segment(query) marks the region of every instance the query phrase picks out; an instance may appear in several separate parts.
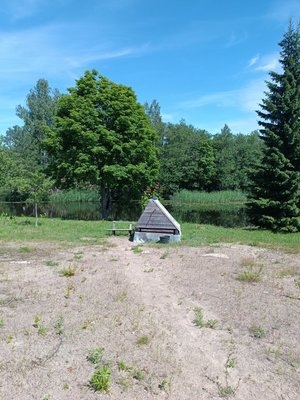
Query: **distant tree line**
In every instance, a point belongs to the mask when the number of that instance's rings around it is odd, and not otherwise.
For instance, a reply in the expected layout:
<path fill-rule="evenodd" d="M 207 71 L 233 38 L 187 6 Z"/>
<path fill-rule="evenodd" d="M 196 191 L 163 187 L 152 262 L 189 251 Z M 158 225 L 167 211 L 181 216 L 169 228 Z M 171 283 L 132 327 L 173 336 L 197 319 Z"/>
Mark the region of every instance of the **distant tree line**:
<path fill-rule="evenodd" d="M 240 133 L 234 134 L 226 123 L 220 133 L 213 134 L 188 124 L 183 120 L 175 124 L 162 122 L 158 100 L 140 105 L 133 90 L 123 85 L 114 83 L 94 70 L 86 72 L 65 95 L 53 90 L 45 79 L 40 79 L 26 97 L 26 108 L 19 105 L 16 109 L 17 116 L 23 121 L 23 125 L 10 127 L 0 141 L 0 184 L 2 197 L 9 201 L 26 200 L 35 203 L 47 198 L 50 188 L 62 189 L 95 187 L 99 192 L 103 218 L 108 218 L 113 202 L 120 208 L 132 200 L 141 200 L 145 193 L 159 192 L 164 199 L 181 190 L 201 191 L 242 190 L 248 195 L 248 210 L 252 222 L 259 227 L 290 232 L 300 230 L 300 67 L 300 39 L 299 26 L 290 25 L 280 44 L 282 73 L 270 72 L 271 81 L 267 83 L 268 90 L 258 112 L 260 130 L 247 135 Z"/>

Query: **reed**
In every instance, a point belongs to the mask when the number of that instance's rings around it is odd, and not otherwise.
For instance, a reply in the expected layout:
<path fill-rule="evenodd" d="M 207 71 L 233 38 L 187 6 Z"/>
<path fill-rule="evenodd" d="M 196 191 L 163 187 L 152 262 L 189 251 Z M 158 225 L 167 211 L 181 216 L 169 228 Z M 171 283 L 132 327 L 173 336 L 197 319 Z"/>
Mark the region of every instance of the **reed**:
<path fill-rule="evenodd" d="M 246 200 L 246 196 L 244 192 L 238 191 L 223 191 L 205 192 L 182 190 L 182 191 L 175 193 L 171 198 L 170 202 L 172 206 L 176 206 L 184 204 L 189 205 L 199 205 L 203 206 L 220 205 L 243 205 Z"/>
<path fill-rule="evenodd" d="M 72 189 L 65 191 L 61 191 L 51 194 L 50 199 L 50 203 L 56 203 L 58 202 L 62 203 L 81 202 L 99 202 L 99 194 L 97 190 L 93 189 Z"/>

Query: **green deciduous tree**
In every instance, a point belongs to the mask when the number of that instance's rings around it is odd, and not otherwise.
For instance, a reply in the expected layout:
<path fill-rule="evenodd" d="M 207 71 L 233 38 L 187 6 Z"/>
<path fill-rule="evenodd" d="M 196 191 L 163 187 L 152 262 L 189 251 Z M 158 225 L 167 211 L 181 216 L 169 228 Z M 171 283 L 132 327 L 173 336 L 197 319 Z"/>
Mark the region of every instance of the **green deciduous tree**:
<path fill-rule="evenodd" d="M 253 223 L 258 226 L 276 231 L 284 231 L 289 232 L 300 231 L 300 95 L 300 28 L 290 23 L 283 39 L 279 44 L 281 48 L 280 61 L 282 72 L 270 72 L 271 81 L 267 82 L 268 91 L 262 101 L 261 108 L 257 113 L 260 118 L 259 124 L 262 128 L 260 132 L 265 145 L 262 163 L 256 167 L 253 177 L 253 183 L 248 204 L 248 212 Z"/>
<path fill-rule="evenodd" d="M 215 173 L 214 155 L 213 146 L 208 133 L 202 130 L 199 130 L 190 125 L 186 124 L 184 120 L 177 124 L 167 124 L 164 133 L 164 140 L 159 155 L 161 168 L 160 169 L 160 180 L 164 195 L 168 197 L 175 192 L 182 189 L 195 190 L 205 190 L 209 188 Z"/>
<path fill-rule="evenodd" d="M 112 200 L 120 205 L 125 204 L 134 199 L 139 200 L 147 186 L 152 184 L 157 178 L 158 167 L 157 154 L 155 144 L 157 137 L 145 113 L 143 106 L 138 103 L 135 94 L 132 89 L 123 85 L 114 83 L 94 70 L 85 72 L 84 76 L 78 79 L 75 87 L 69 89 L 69 94 L 63 95 L 58 102 L 56 124 L 54 128 L 47 131 L 47 137 L 44 142 L 45 147 L 51 156 L 50 165 L 51 172 L 58 186 L 67 188 L 87 183 L 99 186 L 102 202 L 102 218 L 107 218 L 111 209 Z"/>

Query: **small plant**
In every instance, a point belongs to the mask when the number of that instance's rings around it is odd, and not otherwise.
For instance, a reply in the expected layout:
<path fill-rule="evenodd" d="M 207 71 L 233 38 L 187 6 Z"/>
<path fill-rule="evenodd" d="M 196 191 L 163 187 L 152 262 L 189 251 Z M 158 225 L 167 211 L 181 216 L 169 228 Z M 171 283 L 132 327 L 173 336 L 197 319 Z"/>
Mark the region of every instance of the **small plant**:
<path fill-rule="evenodd" d="M 118 365 L 118 370 L 121 371 L 130 372 L 132 369 L 133 368 L 129 366 L 123 361 L 119 361 L 117 365 Z"/>
<path fill-rule="evenodd" d="M 79 252 L 75 254 L 74 253 L 74 258 L 75 260 L 79 260 L 82 259 L 83 255 L 83 252 Z"/>
<path fill-rule="evenodd" d="M 218 393 L 219 397 L 224 398 L 234 397 L 235 396 L 239 386 L 241 379 L 239 379 L 236 385 L 231 385 L 229 382 L 230 378 L 229 369 L 234 368 L 236 364 L 236 360 L 232 356 L 232 354 L 229 354 L 225 363 L 224 377 L 223 384 L 220 380 L 218 376 L 216 379 L 214 379 L 207 377 L 207 378 L 217 385 Z"/>
<path fill-rule="evenodd" d="M 169 256 L 169 252 L 165 251 L 160 257 L 160 259 L 165 259 Z"/>
<path fill-rule="evenodd" d="M 103 347 L 99 347 L 95 349 L 90 351 L 87 357 L 87 360 L 93 364 L 98 365 L 100 365 L 102 362 L 102 360 L 104 349 Z"/>
<path fill-rule="evenodd" d="M 249 329 L 250 332 L 254 338 L 260 339 L 266 336 L 266 332 L 264 328 L 259 325 L 253 324 Z"/>
<path fill-rule="evenodd" d="M 198 307 L 194 308 L 195 316 L 193 320 L 193 324 L 198 327 L 201 328 L 205 326 L 204 318 L 203 316 L 203 312 L 202 308 Z"/>
<path fill-rule="evenodd" d="M 140 337 L 136 340 L 138 341 L 136 342 L 138 346 L 148 345 L 150 341 L 149 337 L 145 335 Z"/>
<path fill-rule="evenodd" d="M 70 267 L 63 268 L 60 272 L 60 276 L 69 277 L 70 277 L 74 276 L 76 271 L 76 267 L 74 266 L 68 266 Z"/>
<path fill-rule="evenodd" d="M 21 246 L 19 250 L 21 251 L 19 252 L 28 253 L 32 250 L 27 246 Z"/>
<path fill-rule="evenodd" d="M 237 280 L 241 281 L 242 282 L 255 283 L 260 281 L 261 279 L 261 274 L 263 267 L 264 266 L 259 266 L 259 268 L 257 269 L 253 267 L 250 267 L 242 272 L 237 276 Z"/>
<path fill-rule="evenodd" d="M 115 301 L 121 301 L 121 302 L 126 300 L 127 296 L 128 296 L 128 292 L 125 290 L 117 294 L 114 298 Z"/>
<path fill-rule="evenodd" d="M 61 315 L 56 322 L 54 326 L 56 334 L 58 335 L 62 335 L 63 331 L 63 318 Z"/>
<path fill-rule="evenodd" d="M 4 321 L 2 317 L 0 320 L 0 328 L 3 328 L 4 326 Z"/>
<path fill-rule="evenodd" d="M 130 379 L 121 377 L 122 378 L 117 379 L 116 382 L 119 385 L 125 390 L 127 390 L 131 385 L 131 381 Z"/>
<path fill-rule="evenodd" d="M 71 289 L 72 291 L 73 287 L 72 285 L 67 285 L 66 289 L 65 298 L 69 298 L 71 294 Z"/>
<path fill-rule="evenodd" d="M 300 288 L 300 279 L 296 279 L 295 281 L 295 285 L 299 290 Z"/>
<path fill-rule="evenodd" d="M 139 246 L 136 246 L 132 247 L 132 250 L 134 254 L 138 254 L 142 253 L 142 248 Z"/>
<path fill-rule="evenodd" d="M 144 272 L 146 273 L 150 273 L 154 271 L 154 269 L 152 266 L 151 268 L 145 269 Z"/>
<path fill-rule="evenodd" d="M 34 321 L 33 326 L 36 328 L 38 328 L 41 323 L 41 317 L 38 315 L 37 314 L 34 318 Z"/>
<path fill-rule="evenodd" d="M 296 276 L 300 273 L 296 267 L 288 267 L 279 271 L 276 276 L 280 278 L 283 278 L 289 276 Z"/>
<path fill-rule="evenodd" d="M 38 315 L 36 315 L 34 319 L 34 321 L 33 325 L 37 330 L 38 334 L 44 336 L 46 335 L 48 329 L 42 324 L 42 321 L 40 316 Z"/>
<path fill-rule="evenodd" d="M 170 385 L 170 383 L 165 379 L 164 379 L 158 384 L 158 388 L 163 391 L 167 391 L 167 390 Z"/>
<path fill-rule="evenodd" d="M 203 312 L 202 308 L 198 307 L 197 306 L 194 310 L 195 315 L 193 320 L 193 324 L 199 328 L 203 328 L 204 327 L 214 329 L 216 326 L 218 322 L 217 320 L 212 320 L 212 319 L 205 321 L 204 319 Z"/>
<path fill-rule="evenodd" d="M 218 322 L 217 320 L 207 320 L 205 324 L 205 327 L 213 329 L 215 329 Z"/>
<path fill-rule="evenodd" d="M 96 391 L 108 393 L 110 389 L 111 369 L 107 366 L 103 366 L 94 373 L 89 381 L 89 384 L 92 389 Z"/>
<path fill-rule="evenodd" d="M 137 368 L 137 369 L 134 370 L 132 375 L 133 379 L 140 381 L 141 380 L 144 378 L 144 372 L 141 370 Z"/>
<path fill-rule="evenodd" d="M 90 321 L 86 320 L 82 323 L 81 328 L 83 329 L 87 329 L 90 325 Z"/>
<path fill-rule="evenodd" d="M 225 368 L 234 368 L 236 365 L 236 359 L 234 358 L 232 358 L 229 356 L 226 362 Z"/>
<path fill-rule="evenodd" d="M 47 266 L 52 267 L 58 266 L 58 263 L 54 261 L 50 260 L 49 259 L 46 263 Z"/>
<path fill-rule="evenodd" d="M 6 338 L 6 343 L 8 343 L 8 344 L 12 342 L 14 338 L 13 334 L 8 334 Z"/>

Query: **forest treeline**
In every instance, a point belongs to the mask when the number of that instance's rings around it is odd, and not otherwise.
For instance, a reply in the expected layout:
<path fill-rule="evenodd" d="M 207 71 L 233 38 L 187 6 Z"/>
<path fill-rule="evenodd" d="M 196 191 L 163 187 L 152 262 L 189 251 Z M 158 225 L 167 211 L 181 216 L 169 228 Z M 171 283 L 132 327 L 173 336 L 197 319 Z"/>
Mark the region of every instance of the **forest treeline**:
<path fill-rule="evenodd" d="M 26 200 L 37 205 L 39 201 L 46 200 L 51 190 L 86 189 L 96 188 L 99 194 L 103 218 L 108 218 L 113 202 L 121 207 L 132 200 L 142 200 L 146 196 L 157 194 L 167 199 L 181 190 L 204 191 L 238 190 L 247 193 L 249 217 L 256 226 L 273 230 L 291 232 L 300 230 L 300 38 L 299 26 L 290 22 L 288 29 L 279 45 L 281 49 L 280 60 L 282 72 L 270 72 L 270 80 L 267 84 L 268 89 L 258 111 L 260 130 L 247 135 L 242 133 L 234 134 L 226 123 L 221 131 L 214 135 L 183 120 L 176 124 L 162 122 L 159 103 L 156 99 L 141 106 L 132 88 L 111 81 L 94 70 L 85 72 L 64 95 L 51 88 L 47 80 L 40 79 L 26 97 L 26 106 L 18 105 L 16 109 L 17 116 L 23 121 L 23 126 L 12 126 L 0 139 L 0 183 L 2 199 L 9 201 Z"/>
<path fill-rule="evenodd" d="M 184 189 L 202 191 L 236 190 L 247 191 L 249 187 L 249 172 L 255 163 L 261 159 L 263 143 L 259 136 L 259 132 L 255 131 L 248 135 L 240 133 L 234 134 L 226 123 L 220 132 L 214 135 L 187 123 L 183 120 L 178 123 L 171 124 L 162 121 L 159 103 L 155 99 L 149 104 L 143 104 L 143 111 L 149 121 L 149 130 L 152 136 L 153 149 L 155 172 L 152 164 L 149 168 L 154 178 L 147 179 L 146 186 L 141 188 L 141 192 L 136 194 L 136 200 L 145 191 L 158 194 L 168 200 L 174 193 Z M 26 107 L 17 105 L 17 114 L 24 122 L 22 126 L 12 126 L 1 139 L 1 160 L 0 179 L 2 195 L 2 200 L 13 201 L 25 200 L 30 191 L 30 187 L 40 174 L 39 186 L 42 180 L 51 180 L 49 187 L 60 189 L 85 188 L 90 188 L 97 183 L 85 176 L 81 179 L 73 177 L 67 166 L 63 173 L 57 174 L 57 180 L 53 182 L 53 169 L 49 169 L 50 162 L 48 153 L 46 149 L 50 131 L 55 124 L 58 102 L 64 98 L 57 90 L 52 90 L 48 82 L 41 78 L 27 96 L 26 101 Z M 79 162 L 84 153 L 75 154 L 75 150 L 81 145 L 76 142 L 74 132 L 67 131 L 66 146 L 71 147 L 75 156 L 74 163 Z M 139 143 L 137 135 L 133 135 L 137 148 L 145 146 L 143 140 Z M 51 157 L 51 166 L 56 163 L 55 155 Z M 71 161 L 71 155 L 68 156 L 63 162 Z M 113 157 L 110 151 L 108 157 Z M 130 198 L 135 198 L 131 193 Z M 87 72 L 85 77 L 91 73 Z"/>

